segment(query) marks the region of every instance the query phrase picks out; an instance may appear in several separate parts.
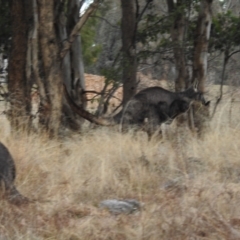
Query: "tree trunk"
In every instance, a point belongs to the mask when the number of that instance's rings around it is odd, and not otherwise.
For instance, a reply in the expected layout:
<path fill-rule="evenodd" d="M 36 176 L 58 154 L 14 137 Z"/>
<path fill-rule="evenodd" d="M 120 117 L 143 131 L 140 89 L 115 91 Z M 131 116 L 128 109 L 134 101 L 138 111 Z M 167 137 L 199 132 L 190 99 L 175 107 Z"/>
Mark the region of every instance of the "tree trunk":
<path fill-rule="evenodd" d="M 86 105 L 86 95 L 82 93 L 85 91 L 85 87 L 84 68 L 82 51 L 81 38 L 80 34 L 77 34 L 73 42 L 70 49 L 71 67 L 71 72 L 72 76 L 71 83 L 71 90 L 70 92 L 75 102 L 76 103 L 81 107 L 85 109 Z M 70 5 L 68 11 L 68 22 L 67 26 L 68 30 L 68 34 L 70 35 L 73 28 L 75 27 L 79 20 L 80 2 L 75 0 L 71 0 Z M 75 114 L 74 113 L 74 118 L 80 120 L 80 125 L 83 120 L 81 117 L 81 119 Z"/>
<path fill-rule="evenodd" d="M 188 1 L 184 0 L 180 0 L 176 2 L 172 0 L 167 0 L 168 9 L 169 15 L 173 17 L 173 21 L 170 33 L 171 33 L 172 44 L 173 46 L 173 50 L 175 65 L 177 71 L 177 75 L 175 81 L 175 90 L 177 91 L 181 91 L 185 90 L 188 85 L 189 80 L 189 76 L 186 63 L 185 48 L 184 41 L 185 43 L 185 35 L 187 28 L 187 21 L 185 12 L 183 9 L 185 8 Z M 177 119 L 177 123 L 179 126 L 183 126 L 183 125 L 187 126 L 187 114 L 181 114 Z"/>
<path fill-rule="evenodd" d="M 28 33 L 28 27 L 27 23 L 28 17 L 29 3 L 25 2 L 25 0 L 13 0 L 11 7 L 12 29 L 12 41 L 11 52 L 9 62 L 8 87 L 10 95 L 10 108 L 9 117 L 11 126 L 14 131 L 21 128 L 28 129 L 30 120 L 29 116 L 30 114 L 30 110 L 29 91 L 27 91 L 26 63 L 27 55 Z"/>
<path fill-rule="evenodd" d="M 198 81 L 198 87 L 199 91 L 204 92 L 205 90 L 205 84 L 207 77 L 207 66 L 208 50 L 208 46 L 210 34 L 212 18 L 212 4 L 213 0 L 202 0 L 200 4 L 200 9 L 198 19 L 197 26 L 194 43 L 194 49 L 193 72 L 192 82 Z M 194 120 L 194 124 L 198 132 L 202 133 L 205 128 L 208 121 L 209 115 L 209 107 L 203 107 L 199 105 L 195 105 L 193 108 Z"/>
<path fill-rule="evenodd" d="M 88 18 L 97 7 L 99 0 L 94 0 L 92 4 L 88 8 L 79 19 L 80 1 L 76 0 L 69 0 L 67 6 L 67 22 L 65 18 L 65 14 L 66 7 L 63 2 L 58 4 L 58 10 L 57 25 L 59 42 L 62 42 L 62 49 L 60 55 L 62 59 L 62 70 L 64 78 L 64 83 L 69 93 L 74 100 L 81 108 L 85 109 L 86 105 L 86 96 L 84 93 L 85 88 L 84 69 L 83 59 L 81 47 L 81 38 L 79 34 L 82 27 Z M 69 128 L 73 130 L 80 130 L 83 120 L 83 119 L 72 110 L 64 97 L 63 106 L 63 114 L 62 123 Z"/>
<path fill-rule="evenodd" d="M 57 36 L 60 42 L 63 43 L 67 40 L 68 36 L 66 25 L 67 19 L 66 14 L 64 10 L 64 3 L 59 1 L 59 6 L 57 7 L 58 11 L 56 22 L 57 30 Z M 62 63 L 62 69 L 63 79 L 64 83 L 67 88 L 68 92 L 72 91 L 71 90 L 71 69 L 70 54 L 68 51 L 64 57 L 63 56 Z"/>
<path fill-rule="evenodd" d="M 38 85 L 40 100 L 44 106 L 45 105 L 47 104 L 47 97 L 43 82 L 43 81 L 40 76 L 39 71 L 39 58 L 38 54 L 39 48 L 39 33 L 38 35 L 39 27 L 39 20 L 37 4 L 37 0 L 32 0 L 33 4 L 33 19 L 34 19 L 33 23 L 32 42 L 31 50 L 32 48 L 32 67 L 34 82 Z"/>
<path fill-rule="evenodd" d="M 64 16 L 66 15 L 64 7 L 65 7 L 63 2 L 59 2 L 58 8 L 58 13 L 56 21 L 57 29 L 57 34 L 59 41 L 59 42 L 64 43 L 68 37 L 67 24 L 67 18 Z M 72 110 L 65 99 L 64 97 L 63 101 L 62 118 L 62 123 L 64 126 L 69 128 L 73 130 L 79 130 L 81 124 L 76 120 L 79 118 Z M 72 76 L 73 78 L 71 60 L 70 56 L 70 52 L 68 51 L 63 58 L 61 68 L 62 66 L 63 81 L 69 93 L 71 93 L 73 88 L 73 85 Z M 71 7 L 74 1 L 75 3 L 77 1 L 75 0 L 71 0 L 73 1 L 69 1 L 69 7 Z M 78 11 L 79 7 L 75 6 L 75 11 Z M 72 18 L 72 15 L 68 14 L 68 16 Z M 62 46 L 60 47 L 63 47 L 63 43 Z"/>
<path fill-rule="evenodd" d="M 80 30 L 90 15 L 98 5 L 98 0 L 94 0 L 79 20 L 79 9 L 80 5 L 78 0 L 71 0 L 67 1 L 71 7 L 68 13 L 71 25 L 65 21 L 66 5 L 66 1 L 60 1 L 52 0 L 48 1 L 42 0 L 19 0 L 21 1 L 12 0 L 12 22 L 13 30 L 11 55 L 9 65 L 9 87 L 11 108 L 9 112 L 11 115 L 11 125 L 16 128 L 23 126 L 29 127 L 30 116 L 31 112 L 31 99 L 30 95 L 33 81 L 38 85 L 40 98 L 39 119 L 40 126 L 48 132 L 52 136 L 58 135 L 63 114 L 68 122 L 72 122 L 66 126 L 75 129 L 79 129 L 81 122 L 74 111 L 68 105 L 67 101 L 63 97 L 62 87 L 64 82 L 67 87 L 69 92 L 80 107 L 84 108 L 86 104 L 84 92 L 85 87 L 84 78 L 84 70 L 81 52 L 81 40 L 79 34 Z M 63 100 L 65 101 L 63 106 Z"/>
<path fill-rule="evenodd" d="M 136 33 L 136 1 L 134 0 L 121 0 L 122 14 L 121 26 L 122 34 L 122 42 L 123 64 L 123 77 L 122 75 L 123 81 L 123 105 L 125 105 L 130 98 L 136 93 L 137 84 L 136 77 L 137 66 L 136 51 L 135 43 Z"/>
<path fill-rule="evenodd" d="M 185 52 L 185 48 L 184 44 L 186 27 L 186 20 L 185 11 L 181 10 L 186 3 L 187 1 L 184 0 L 178 1 L 175 4 L 173 0 L 167 0 L 169 15 L 174 14 L 173 25 L 171 29 L 171 37 L 173 45 L 173 50 L 177 75 L 175 82 L 175 90 L 177 91 L 181 91 L 185 90 L 185 89 L 188 84 L 187 85 L 189 75 L 188 74 L 186 63 Z"/>
<path fill-rule="evenodd" d="M 46 0 L 38 0 L 39 8 L 39 28 L 40 48 L 42 60 L 43 67 L 44 81 L 44 87 L 47 94 L 47 102 L 42 105 L 40 111 L 40 120 L 44 127 L 49 132 L 50 136 L 54 136 L 58 134 L 61 120 L 62 108 L 62 98 L 63 94 L 62 87 L 63 80 L 60 66 L 61 64 L 59 44 L 56 35 L 54 25 L 55 21 L 54 10 L 54 0 L 44 1 Z"/>

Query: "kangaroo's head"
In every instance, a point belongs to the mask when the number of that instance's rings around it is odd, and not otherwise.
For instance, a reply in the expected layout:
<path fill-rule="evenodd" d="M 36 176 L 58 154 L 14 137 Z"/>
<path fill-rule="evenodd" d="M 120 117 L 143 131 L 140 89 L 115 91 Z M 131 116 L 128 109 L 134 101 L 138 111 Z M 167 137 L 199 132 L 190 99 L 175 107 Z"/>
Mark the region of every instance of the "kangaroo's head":
<path fill-rule="evenodd" d="M 198 90 L 198 84 L 196 84 L 198 83 L 194 84 L 186 90 L 182 92 L 181 93 L 182 96 L 192 100 L 195 100 L 201 102 L 204 106 L 208 106 L 210 103 L 210 101 L 206 101 L 204 97 L 204 93 Z"/>

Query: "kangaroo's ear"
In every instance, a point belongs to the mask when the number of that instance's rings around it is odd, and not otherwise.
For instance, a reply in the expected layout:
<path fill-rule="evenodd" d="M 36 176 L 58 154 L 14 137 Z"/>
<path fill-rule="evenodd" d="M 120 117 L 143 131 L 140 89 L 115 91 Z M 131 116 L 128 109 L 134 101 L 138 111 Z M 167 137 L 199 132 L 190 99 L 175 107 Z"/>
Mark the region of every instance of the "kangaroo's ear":
<path fill-rule="evenodd" d="M 193 85 L 194 90 L 197 92 L 198 91 L 198 87 L 199 83 L 198 80 L 194 80 Z"/>

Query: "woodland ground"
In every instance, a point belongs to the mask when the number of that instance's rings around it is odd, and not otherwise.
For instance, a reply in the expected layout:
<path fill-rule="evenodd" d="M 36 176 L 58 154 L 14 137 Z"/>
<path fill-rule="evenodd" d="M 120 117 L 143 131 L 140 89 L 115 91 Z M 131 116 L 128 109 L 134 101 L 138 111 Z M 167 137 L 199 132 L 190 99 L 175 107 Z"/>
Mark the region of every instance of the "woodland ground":
<path fill-rule="evenodd" d="M 135 135 L 130 133 L 122 134 L 111 128 L 86 129 L 83 135 L 75 134 L 60 140 L 49 140 L 43 136 L 37 135 L 28 136 L 20 133 L 15 139 L 10 133 L 9 125 L 4 115 L 0 115 L 0 140 L 7 146 L 14 157 L 17 169 L 16 185 L 20 192 L 31 199 L 36 199 L 40 201 L 17 207 L 0 198 L 0 239 L 35 240 L 45 239 L 58 240 L 94 240 L 107 239 L 120 240 L 127 239 L 132 240 L 144 239 L 148 240 L 171 239 L 240 239 L 240 123 L 239 103 L 236 97 L 238 93 L 225 89 L 223 100 L 210 124 L 208 131 L 202 139 L 197 139 L 184 129 L 176 129 L 173 125 L 166 128 L 163 140 L 159 141 L 154 140 L 148 141 L 145 133 L 140 132 Z M 135 199 L 145 204 L 141 211 L 131 214 L 112 215 L 107 211 L 98 207 L 99 203 L 106 199 Z M 230 103 L 233 97 L 235 102 Z"/>

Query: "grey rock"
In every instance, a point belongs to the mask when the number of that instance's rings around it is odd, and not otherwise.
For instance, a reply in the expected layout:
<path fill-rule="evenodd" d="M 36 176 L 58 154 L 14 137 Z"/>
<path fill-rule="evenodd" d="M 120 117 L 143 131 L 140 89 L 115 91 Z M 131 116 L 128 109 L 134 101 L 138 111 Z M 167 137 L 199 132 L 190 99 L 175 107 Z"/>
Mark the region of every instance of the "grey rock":
<path fill-rule="evenodd" d="M 109 211 L 110 212 L 114 214 L 119 214 L 121 213 L 130 214 L 141 209 L 142 204 L 136 200 L 132 199 L 120 200 L 112 199 L 108 199 L 110 200 L 105 200 L 100 203 L 99 206 L 101 208 L 108 209 Z"/>

